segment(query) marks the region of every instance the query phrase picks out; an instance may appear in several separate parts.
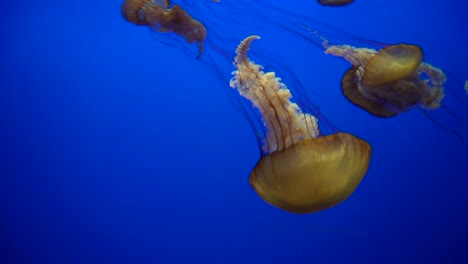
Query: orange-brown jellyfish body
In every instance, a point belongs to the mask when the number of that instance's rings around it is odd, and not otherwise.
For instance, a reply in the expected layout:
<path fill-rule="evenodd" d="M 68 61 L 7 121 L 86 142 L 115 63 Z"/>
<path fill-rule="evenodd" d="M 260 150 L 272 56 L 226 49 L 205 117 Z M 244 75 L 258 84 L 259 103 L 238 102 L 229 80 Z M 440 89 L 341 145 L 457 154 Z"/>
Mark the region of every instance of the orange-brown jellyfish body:
<path fill-rule="evenodd" d="M 375 87 L 379 87 L 384 85 L 393 83 L 397 81 L 408 77 L 414 73 L 422 62 L 423 54 L 421 48 L 414 45 L 399 44 L 397 45 L 389 46 L 379 51 L 376 55 L 371 58 L 365 66 L 364 75 L 361 81 L 366 86 Z"/>
<path fill-rule="evenodd" d="M 350 4 L 354 2 L 354 0 L 317 0 L 318 3 L 324 6 L 344 6 Z"/>
<path fill-rule="evenodd" d="M 303 113 L 297 104 L 290 101 L 292 95 L 289 89 L 277 78 L 273 72 L 262 72 L 262 65 L 257 65 L 248 58 L 247 53 L 253 40 L 259 36 L 250 36 L 240 43 L 236 52 L 235 65 L 237 69 L 230 83 L 231 87 L 236 88 L 241 95 L 250 101 L 260 113 L 267 130 L 263 143 L 264 154 L 253 169 L 249 179 L 250 183 L 258 195 L 265 201 L 274 206 L 293 213 L 310 213 L 320 211 L 339 204 L 350 196 L 362 180 L 367 171 L 371 155 L 371 147 L 367 142 L 347 133 L 338 133 L 322 137 L 318 128 L 317 118 L 311 114 Z"/>
<path fill-rule="evenodd" d="M 374 115 L 381 117 L 391 117 L 406 111 L 410 108 L 418 105 L 429 110 L 438 109 L 444 96 L 444 84 L 446 80 L 445 74 L 441 70 L 423 62 L 423 54 L 420 48 L 414 45 L 401 44 L 388 46 L 378 51 L 366 48 L 358 48 L 347 45 L 329 45 L 324 41 L 325 53 L 344 58 L 353 65 L 343 76 L 341 84 L 343 93 L 349 101 Z"/>
<path fill-rule="evenodd" d="M 153 29 L 158 32 L 165 33 L 174 33 L 182 37 L 190 44 L 197 42 L 198 44 L 198 54 L 197 58 L 200 58 L 204 50 L 204 42 L 207 33 L 203 24 L 193 18 L 184 10 L 179 5 L 175 5 L 171 8 L 169 8 L 169 0 L 126 0 L 122 5 L 121 11 L 124 18 L 131 23 L 138 25 L 145 25 Z"/>

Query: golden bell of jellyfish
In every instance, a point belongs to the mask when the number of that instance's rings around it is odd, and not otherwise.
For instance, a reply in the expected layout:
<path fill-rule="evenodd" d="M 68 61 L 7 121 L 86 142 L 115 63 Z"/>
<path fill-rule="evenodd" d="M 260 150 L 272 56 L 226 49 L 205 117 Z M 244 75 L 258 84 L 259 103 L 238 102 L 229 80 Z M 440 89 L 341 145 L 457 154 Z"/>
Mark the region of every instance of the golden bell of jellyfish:
<path fill-rule="evenodd" d="M 198 57 L 199 59 L 204 50 L 204 41 L 207 33 L 205 27 L 199 21 L 194 19 L 178 5 L 174 5 L 172 8 L 168 8 L 170 4 L 168 0 L 126 0 L 122 5 L 121 11 L 124 18 L 131 23 L 138 25 L 145 25 L 161 33 L 175 33 L 182 37 L 190 44 L 197 42 L 198 44 Z"/>
<path fill-rule="evenodd" d="M 381 50 L 367 62 L 364 68 L 364 75 L 361 81 L 365 86 L 377 87 L 392 83 L 408 77 L 414 73 L 422 62 L 423 55 L 422 50 L 418 46 L 402 44 L 391 46 L 389 46 Z"/>
<path fill-rule="evenodd" d="M 317 0 L 318 3 L 324 6 L 344 6 L 350 4 L 354 2 L 354 0 Z"/>
<path fill-rule="evenodd" d="M 410 108 L 419 105 L 426 109 L 431 110 L 439 108 L 444 95 L 444 85 L 446 81 L 446 77 L 442 70 L 422 61 L 424 55 L 418 46 L 403 44 L 389 46 L 379 51 L 366 48 L 358 48 L 347 45 L 329 45 L 325 39 L 323 45 L 325 53 L 344 58 L 353 65 L 344 75 L 341 84 L 343 93 L 348 100 L 372 114 L 381 117 L 390 117 L 406 111 Z"/>
<path fill-rule="evenodd" d="M 357 68 L 351 67 L 344 75 L 341 82 L 342 91 L 346 98 L 356 105 L 379 117 L 391 117 L 405 111 L 410 107 L 420 104 L 421 98 L 425 98 L 425 90 L 421 89 L 412 82 L 402 81 L 395 82 L 394 84 L 375 88 L 370 87 L 367 92 L 366 86 L 355 82 L 357 72 Z"/>
<path fill-rule="evenodd" d="M 368 169 L 371 153 L 371 147 L 367 142 L 347 133 L 339 133 L 327 136 L 320 136 L 316 117 L 307 113 L 303 113 L 297 104 L 290 101 L 292 97 L 289 89 L 277 78 L 273 72 L 263 72 L 261 67 L 250 60 L 247 55 L 251 42 L 260 37 L 256 36 L 250 36 L 240 43 L 236 51 L 235 65 L 237 69 L 230 83 L 231 87 L 236 88 L 241 95 L 251 101 L 255 108 L 259 110 L 267 130 L 263 145 L 264 150 L 267 154 L 263 156 L 252 171 L 249 179 L 252 186 L 257 193 L 263 200 L 272 205 L 292 213 L 311 213 L 326 209 L 338 204 L 350 196 L 362 180 Z"/>

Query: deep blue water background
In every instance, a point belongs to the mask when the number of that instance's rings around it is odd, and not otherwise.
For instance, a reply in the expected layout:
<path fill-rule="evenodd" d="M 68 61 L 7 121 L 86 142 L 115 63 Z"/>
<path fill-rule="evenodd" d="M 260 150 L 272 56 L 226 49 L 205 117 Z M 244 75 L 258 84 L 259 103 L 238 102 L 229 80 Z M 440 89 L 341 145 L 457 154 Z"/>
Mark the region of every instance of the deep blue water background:
<path fill-rule="evenodd" d="M 207 263 L 406 263 L 466 263 L 468 259 L 468 207 L 467 177 L 468 149 L 450 133 L 437 127 L 417 111 L 411 111 L 395 118 L 383 120 L 371 116 L 347 102 L 340 93 L 338 81 L 348 65 L 339 59 L 323 55 L 317 50 L 293 50 L 280 56 L 293 68 L 311 98 L 337 127 L 370 141 L 374 154 L 368 173 L 356 191 L 346 202 L 332 209 L 309 215 L 293 215 L 271 207 L 258 198 L 248 183 L 248 176 L 259 157 L 255 136 L 247 122 L 231 103 L 220 81 L 177 48 L 161 44 L 154 33 L 128 23 L 120 16 L 120 1 L 17 1 L 3 3 L 1 16 L 0 105 L 0 263 L 194 263 L 200 261 Z M 301 12 L 338 27 L 381 42 L 408 42 L 423 45 L 425 60 L 464 80 L 468 78 L 466 1 L 420 0 L 369 1 L 359 0 L 351 6 L 335 9 L 321 7 L 313 1 L 277 1 L 280 7 L 301 5 Z M 451 84 L 451 89 L 462 89 L 460 82 Z M 278 41 L 278 50 L 286 43 Z M 268 12 L 259 5 L 258 12 Z M 193 14 L 201 18 L 209 14 Z"/>

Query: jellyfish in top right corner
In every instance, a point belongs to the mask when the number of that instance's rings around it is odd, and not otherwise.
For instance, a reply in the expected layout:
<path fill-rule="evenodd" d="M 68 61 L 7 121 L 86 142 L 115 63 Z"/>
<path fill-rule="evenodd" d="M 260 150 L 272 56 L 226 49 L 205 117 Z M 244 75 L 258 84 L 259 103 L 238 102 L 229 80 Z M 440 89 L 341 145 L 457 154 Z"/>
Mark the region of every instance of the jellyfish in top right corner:
<path fill-rule="evenodd" d="M 390 45 L 378 51 L 373 49 L 365 48 L 359 48 L 347 45 L 328 45 L 326 41 L 324 43 L 325 53 L 344 58 L 353 65 L 343 76 L 341 83 L 342 92 L 348 100 L 357 106 L 378 117 L 391 117 L 407 111 L 410 107 L 420 106 L 427 110 L 433 110 L 439 108 L 444 97 L 444 85 L 446 81 L 446 76 L 442 70 L 422 61 L 423 53 L 420 47 L 406 44 Z"/>

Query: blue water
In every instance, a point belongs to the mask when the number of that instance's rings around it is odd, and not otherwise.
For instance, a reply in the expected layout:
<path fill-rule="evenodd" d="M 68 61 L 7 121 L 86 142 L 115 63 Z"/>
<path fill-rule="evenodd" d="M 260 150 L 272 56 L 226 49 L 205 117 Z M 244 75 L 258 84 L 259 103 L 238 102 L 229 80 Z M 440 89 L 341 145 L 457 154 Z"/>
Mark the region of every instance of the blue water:
<path fill-rule="evenodd" d="M 260 42 L 279 54 L 275 60 L 289 65 L 303 85 L 310 99 L 335 126 L 367 140 L 373 146 L 373 155 L 368 173 L 353 195 L 343 203 L 329 210 L 309 215 L 294 215 L 272 207 L 258 197 L 248 183 L 249 173 L 259 158 L 259 150 L 253 130 L 231 101 L 228 84 L 222 84 L 212 69 L 229 73 L 235 69 L 223 65 L 208 67 L 183 50 L 197 48 L 183 43 L 174 47 L 163 44 L 165 38 L 145 28 L 129 24 L 120 14 L 121 1 L 17 1 L 3 2 L 1 21 L 2 45 L 0 103 L 1 123 L 0 158 L 0 263 L 366 263 L 468 263 L 468 178 L 468 147 L 451 133 L 437 126 L 419 111 L 413 110 L 391 119 L 379 119 L 352 105 L 341 94 L 338 81 L 349 65 L 342 60 L 322 54 L 317 47 L 290 48 L 291 43 L 300 41 L 281 31 L 268 31 Z M 387 43 L 407 42 L 422 45 L 427 62 L 443 69 L 460 81 L 449 80 L 448 89 L 459 90 L 459 98 L 465 102 L 465 109 L 454 105 L 452 112 L 466 115 L 466 105 L 462 85 L 468 77 L 468 41 L 466 35 L 468 2 L 461 0 L 366 1 L 362 0 L 344 8 L 325 8 L 310 0 L 292 0 L 271 3 L 285 10 L 300 6 L 297 12 L 367 38 Z M 228 34 L 233 26 L 230 21 L 255 19 L 252 14 L 268 14 L 269 10 L 253 2 L 254 13 L 211 16 L 197 8 L 193 15 L 200 19 L 220 19 L 219 31 Z M 245 23 L 244 34 L 258 34 L 255 23 Z M 461 136 L 468 133 L 463 127 L 453 126 Z M 239 5 L 249 4 L 253 1 L 239 0 Z M 443 113 L 436 118 L 443 120 L 449 114 Z M 233 37 L 244 33 L 232 31 Z"/>

